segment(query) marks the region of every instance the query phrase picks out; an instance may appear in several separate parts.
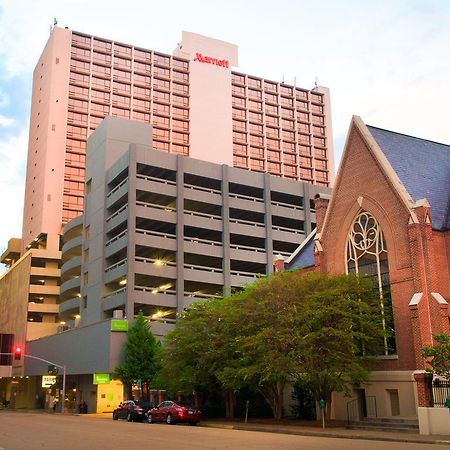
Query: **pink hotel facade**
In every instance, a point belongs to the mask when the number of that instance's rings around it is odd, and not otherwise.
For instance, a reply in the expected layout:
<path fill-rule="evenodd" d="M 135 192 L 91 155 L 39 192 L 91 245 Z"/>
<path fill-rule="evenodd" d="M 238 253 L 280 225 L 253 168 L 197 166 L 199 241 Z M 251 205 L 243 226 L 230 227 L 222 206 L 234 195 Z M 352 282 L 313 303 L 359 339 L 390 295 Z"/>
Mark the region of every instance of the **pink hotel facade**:
<path fill-rule="evenodd" d="M 165 54 L 55 27 L 34 71 L 22 244 L 24 248 L 41 234 L 61 234 L 63 225 L 83 212 L 86 139 L 104 118 L 109 115 L 153 124 L 153 145 L 155 149 L 207 161 L 304 181 L 323 186 L 332 186 L 334 169 L 329 92 L 327 88 L 319 87 L 309 90 L 240 73 L 232 69 L 238 65 L 238 49 L 236 45 L 183 31 L 181 42 L 172 55 Z"/>

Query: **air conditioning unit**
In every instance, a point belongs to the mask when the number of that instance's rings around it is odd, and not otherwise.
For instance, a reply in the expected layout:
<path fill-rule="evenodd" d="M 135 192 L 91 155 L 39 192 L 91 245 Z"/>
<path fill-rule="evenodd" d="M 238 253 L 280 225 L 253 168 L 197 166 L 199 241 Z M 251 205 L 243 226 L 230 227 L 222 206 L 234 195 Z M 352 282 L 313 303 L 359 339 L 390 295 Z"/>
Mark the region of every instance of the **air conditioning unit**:
<path fill-rule="evenodd" d="M 122 310 L 113 310 L 113 318 L 116 319 L 123 319 L 124 315 L 124 311 Z"/>

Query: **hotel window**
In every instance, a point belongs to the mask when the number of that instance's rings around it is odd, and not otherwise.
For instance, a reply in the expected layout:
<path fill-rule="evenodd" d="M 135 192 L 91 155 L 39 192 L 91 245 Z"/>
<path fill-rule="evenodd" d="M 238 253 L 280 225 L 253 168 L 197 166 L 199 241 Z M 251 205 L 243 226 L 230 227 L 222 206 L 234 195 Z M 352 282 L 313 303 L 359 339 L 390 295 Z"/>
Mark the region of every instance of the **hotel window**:
<path fill-rule="evenodd" d="M 271 161 L 279 161 L 281 160 L 280 156 L 280 152 L 271 150 L 267 150 L 267 159 Z"/>
<path fill-rule="evenodd" d="M 233 120 L 233 129 L 239 131 L 246 131 L 246 122 L 241 121 L 237 120 Z"/>
<path fill-rule="evenodd" d="M 170 94 L 168 93 L 154 90 L 153 92 L 153 96 L 154 100 L 160 101 L 164 102 L 169 103 L 170 98 Z"/>
<path fill-rule="evenodd" d="M 169 140 L 169 132 L 168 130 L 164 130 L 157 127 L 153 127 L 153 135 L 155 139 Z"/>
<path fill-rule="evenodd" d="M 316 148 L 315 151 L 315 156 L 321 158 L 326 158 L 327 152 L 325 149 L 320 149 Z"/>
<path fill-rule="evenodd" d="M 150 110 L 150 101 L 141 100 L 136 98 L 134 98 L 133 103 L 133 109 L 139 110 L 147 112 L 151 111 Z"/>
<path fill-rule="evenodd" d="M 324 117 L 319 116 L 315 115 L 313 115 L 312 118 L 313 123 L 318 124 L 324 125 Z"/>
<path fill-rule="evenodd" d="M 169 91 L 170 89 L 170 82 L 166 80 L 164 80 L 157 78 L 153 78 L 154 88 L 165 91 Z"/>
<path fill-rule="evenodd" d="M 249 112 L 249 120 L 251 121 L 258 122 L 262 122 L 262 118 L 263 118 L 262 114 L 253 112 Z"/>
<path fill-rule="evenodd" d="M 172 83 L 172 88 L 174 92 L 187 95 L 189 92 L 189 87 L 186 85 L 181 84 L 177 83 L 173 82 L 175 83 Z"/>
<path fill-rule="evenodd" d="M 325 147 L 326 144 L 325 139 L 326 138 L 314 137 L 314 145 L 316 146 Z"/>
<path fill-rule="evenodd" d="M 233 85 L 232 88 L 232 94 L 234 95 L 245 96 L 245 88 L 243 87 Z"/>
<path fill-rule="evenodd" d="M 249 88 L 248 91 L 248 96 L 249 98 L 258 99 L 262 99 L 262 95 L 261 91 L 259 91 L 252 89 Z"/>
<path fill-rule="evenodd" d="M 299 134 L 299 142 L 304 143 L 308 143 L 309 145 L 310 141 L 310 136 L 305 134 Z"/>
<path fill-rule="evenodd" d="M 121 117 L 129 119 L 130 117 L 130 112 L 128 109 L 124 109 L 115 107 L 112 107 L 112 116 Z"/>
<path fill-rule="evenodd" d="M 245 76 L 234 73 L 232 73 L 232 82 L 240 84 L 245 84 Z"/>
<path fill-rule="evenodd" d="M 189 140 L 189 135 L 185 133 L 172 132 L 172 140 L 177 143 L 186 144 L 188 144 Z"/>
<path fill-rule="evenodd" d="M 250 123 L 249 126 L 249 131 L 252 133 L 258 134 L 262 135 L 263 133 L 263 126 L 258 124 Z"/>
<path fill-rule="evenodd" d="M 275 105 L 278 101 L 278 96 L 275 94 L 266 93 L 265 96 L 265 101 L 269 103 L 275 103 Z"/>
<path fill-rule="evenodd" d="M 305 168 L 301 167 L 303 168 L 300 168 L 300 175 L 302 179 L 312 179 L 312 169 Z"/>
<path fill-rule="evenodd" d="M 288 131 L 284 131 L 283 130 L 282 135 L 283 140 L 295 141 L 295 133 L 293 132 Z"/>
<path fill-rule="evenodd" d="M 265 81 L 264 83 L 264 87 L 265 91 L 273 92 L 277 92 L 277 84 L 273 83 L 272 83 Z"/>
<path fill-rule="evenodd" d="M 131 57 L 131 52 L 132 52 L 130 47 L 123 46 L 118 44 L 115 44 L 114 47 L 114 54 L 128 57 Z"/>
<path fill-rule="evenodd" d="M 258 111 L 262 111 L 263 109 L 262 104 L 261 102 L 257 102 L 250 100 L 249 100 L 248 104 L 248 108 L 251 109 Z"/>
<path fill-rule="evenodd" d="M 303 99 L 307 100 L 308 98 L 308 92 L 300 89 L 296 88 L 295 93 L 297 99 Z"/>
<path fill-rule="evenodd" d="M 104 117 L 109 114 L 109 105 L 105 105 L 96 103 L 91 103 L 90 110 L 90 112 L 91 114 L 100 115 L 103 117 Z"/>
<path fill-rule="evenodd" d="M 294 117 L 294 111 L 290 109 L 281 108 L 281 116 L 286 117 L 290 117 L 290 118 Z"/>
<path fill-rule="evenodd" d="M 275 137 L 278 138 L 279 136 L 279 130 L 277 128 L 267 127 L 266 128 L 266 135 L 271 137 Z"/>
<path fill-rule="evenodd" d="M 233 95 L 232 100 L 232 104 L 233 106 L 237 106 L 245 108 L 246 102 L 245 98 L 235 97 Z"/>
<path fill-rule="evenodd" d="M 384 355 L 395 354 L 396 350 L 395 333 L 395 328 L 391 296 L 388 252 L 386 243 L 383 232 L 377 220 L 369 213 L 363 210 L 360 210 L 348 232 L 346 247 L 346 269 L 347 273 L 354 273 L 369 277 L 373 280 L 374 286 L 378 293 L 380 301 L 380 320 L 384 333 L 383 339 Z"/>
<path fill-rule="evenodd" d="M 168 78 L 170 78 L 170 70 L 168 69 L 163 68 L 155 66 L 153 70 L 154 75 L 161 77 Z"/>
<path fill-rule="evenodd" d="M 142 121 L 148 123 L 150 123 L 150 114 L 136 111 L 133 111 L 132 116 L 134 120 L 137 120 Z"/>
<path fill-rule="evenodd" d="M 305 112 L 297 112 L 297 116 L 298 120 L 304 121 L 307 122 L 309 121 L 309 113 Z"/>
<path fill-rule="evenodd" d="M 296 103 L 296 108 L 302 110 L 308 110 L 308 103 L 304 101 L 297 100 Z"/>
<path fill-rule="evenodd" d="M 141 85 L 149 87 L 151 86 L 151 77 L 137 74 L 134 74 L 134 84 L 137 85 Z"/>
<path fill-rule="evenodd" d="M 277 149 L 281 148 L 280 147 L 280 142 L 278 140 L 272 139 L 267 139 L 267 144 L 268 148 Z"/>
<path fill-rule="evenodd" d="M 233 131 L 233 141 L 240 142 L 246 142 L 246 136 L 248 136 L 244 133 Z"/>
<path fill-rule="evenodd" d="M 89 90 L 88 88 L 85 88 L 77 86 L 69 85 L 69 95 L 72 97 L 80 97 L 86 99 L 88 98 Z"/>
<path fill-rule="evenodd" d="M 239 155 L 247 155 L 247 147 L 246 145 L 234 143 L 233 146 L 233 153 Z"/>
<path fill-rule="evenodd" d="M 287 176 L 288 175 L 295 177 L 297 176 L 297 169 L 295 166 L 287 165 L 285 164 L 284 168 L 284 172 Z"/>
<path fill-rule="evenodd" d="M 75 99 L 69 98 L 68 103 L 68 109 L 71 110 L 75 110 L 83 112 L 87 112 L 88 108 L 88 102 L 86 101 Z"/>
<path fill-rule="evenodd" d="M 294 154 L 283 154 L 283 157 L 284 163 L 289 164 L 296 164 L 296 155 Z"/>
<path fill-rule="evenodd" d="M 268 162 L 267 165 L 268 171 L 272 173 L 280 173 L 281 169 L 281 164 L 279 163 L 272 162 Z"/>
<path fill-rule="evenodd" d="M 233 118 L 239 118 L 243 120 L 247 119 L 246 118 L 246 111 L 241 109 L 233 108 L 232 110 L 232 114 Z"/>
<path fill-rule="evenodd" d="M 281 97 L 280 102 L 281 105 L 284 106 L 289 107 L 293 107 L 293 99 L 289 98 Z"/>
<path fill-rule="evenodd" d="M 259 88 L 261 88 L 261 84 L 262 84 L 260 79 L 256 79 L 249 77 L 248 78 L 248 85 L 252 87 Z"/>
<path fill-rule="evenodd" d="M 323 94 L 311 93 L 311 100 L 314 102 L 321 103 L 322 105 L 323 101 Z"/>
<path fill-rule="evenodd" d="M 317 126 L 315 125 L 314 124 L 313 129 L 314 134 L 318 135 L 325 136 L 325 128 L 323 127 Z"/>
<path fill-rule="evenodd" d="M 187 106 L 189 105 L 189 101 L 188 97 L 184 97 L 180 96 L 174 94 L 172 97 L 173 103 L 174 105 L 181 106 Z"/>
<path fill-rule="evenodd" d="M 295 145 L 294 143 L 286 142 L 283 141 L 282 143 L 283 151 L 286 152 L 290 152 L 295 153 Z"/>
<path fill-rule="evenodd" d="M 68 123 L 84 126 L 88 125 L 87 124 L 87 118 L 88 118 L 87 114 L 82 114 L 74 112 L 69 111 L 68 114 Z"/>
<path fill-rule="evenodd" d="M 278 115 L 278 107 L 274 105 L 270 105 L 266 104 L 265 106 L 265 110 L 266 114 L 269 114 Z"/>
<path fill-rule="evenodd" d="M 280 93 L 284 95 L 292 96 L 293 95 L 293 91 L 292 87 L 291 87 L 280 85 Z"/>
<path fill-rule="evenodd" d="M 116 55 L 114 58 L 114 65 L 115 67 L 127 70 L 130 70 L 131 68 L 131 60 L 117 57 Z"/>
<path fill-rule="evenodd" d="M 311 167 L 312 159 L 307 157 L 301 156 L 300 159 L 300 164 L 303 166 Z"/>
<path fill-rule="evenodd" d="M 154 64 L 166 67 L 169 67 L 170 65 L 170 57 L 158 54 L 154 54 Z"/>
<path fill-rule="evenodd" d="M 327 172 L 323 172 L 323 171 L 316 170 L 315 175 L 316 173 L 316 179 L 322 181 L 327 181 Z"/>
<path fill-rule="evenodd" d="M 118 106 L 127 107 L 131 106 L 130 105 L 131 100 L 130 97 L 126 97 L 115 94 L 113 94 L 112 99 L 112 104 Z"/>
<path fill-rule="evenodd" d="M 72 59 L 70 63 L 70 66 L 71 70 L 86 72 L 89 72 L 90 68 L 90 63 L 88 62 L 80 61 Z"/>
<path fill-rule="evenodd" d="M 86 36 L 82 36 L 77 34 L 72 33 L 72 44 L 77 45 L 90 46 L 91 42 L 91 38 Z"/>
<path fill-rule="evenodd" d="M 113 74 L 113 78 L 114 80 L 125 81 L 131 81 L 131 74 L 132 73 L 128 72 L 114 68 Z"/>
<path fill-rule="evenodd" d="M 149 64 L 147 64 L 135 61 L 134 64 L 134 71 L 137 72 L 141 72 L 147 74 L 151 74 L 151 67 L 153 67 Z"/>
<path fill-rule="evenodd" d="M 88 86 L 89 84 L 89 75 L 86 75 L 73 72 L 70 72 L 70 83 Z"/>
<path fill-rule="evenodd" d="M 129 95 L 131 92 L 131 85 L 123 83 L 117 82 L 118 81 L 113 81 L 113 92 L 115 92 L 127 94 Z"/>
<path fill-rule="evenodd" d="M 284 129 L 288 129 L 293 130 L 295 129 L 294 122 L 294 120 L 284 119 L 283 117 L 282 122 L 282 126 Z"/>
<path fill-rule="evenodd" d="M 161 151 L 169 152 L 169 143 L 167 142 L 163 142 L 155 140 L 154 142 L 153 140 L 153 147 L 158 150 Z"/>
<path fill-rule="evenodd" d="M 188 73 L 180 72 L 174 70 L 172 73 L 172 77 L 174 81 L 178 81 L 187 83 L 189 81 L 189 77 Z"/>
<path fill-rule="evenodd" d="M 235 167 L 239 167 L 246 168 L 247 166 L 247 158 L 244 156 L 240 156 L 234 155 L 233 160 L 233 164 Z"/>
<path fill-rule="evenodd" d="M 94 50 L 95 49 L 102 50 L 102 51 L 110 53 L 112 48 L 112 43 L 110 42 L 104 41 L 97 39 L 94 38 L 93 43 Z"/>
<path fill-rule="evenodd" d="M 266 116 L 265 118 L 266 124 L 271 125 L 277 126 L 279 125 L 279 121 L 278 117 L 272 116 Z"/>
<path fill-rule="evenodd" d="M 250 166 L 252 170 L 259 171 L 264 171 L 264 160 L 252 159 L 250 159 Z"/>
<path fill-rule="evenodd" d="M 134 52 L 134 58 L 137 59 L 145 61 L 151 61 L 151 52 L 149 52 L 144 50 L 136 49 L 135 47 Z"/>
<path fill-rule="evenodd" d="M 134 95 L 134 97 L 139 97 L 145 99 L 150 99 L 151 97 L 151 91 L 149 88 L 145 88 L 137 86 L 134 86 L 134 91 L 133 89 Z"/>
<path fill-rule="evenodd" d="M 250 135 L 250 144 L 256 145 L 259 146 L 263 146 L 264 142 L 263 137 L 260 136 Z"/>
<path fill-rule="evenodd" d="M 172 60 L 173 68 L 187 71 L 189 68 L 189 64 L 187 61 L 179 60 L 180 59 L 173 58 Z"/>
<path fill-rule="evenodd" d="M 77 140 L 67 139 L 66 142 L 66 149 L 69 151 L 74 152 L 78 154 L 85 154 L 86 150 L 86 142 Z"/>
<path fill-rule="evenodd" d="M 92 79 L 92 87 L 99 89 L 110 90 L 111 84 L 110 80 L 106 79 L 98 78 L 93 76 Z"/>
<path fill-rule="evenodd" d="M 323 114 L 323 106 L 321 105 L 311 104 L 311 108 L 313 112 L 319 113 Z"/>
<path fill-rule="evenodd" d="M 303 145 L 299 145 L 299 150 L 301 154 L 310 155 L 311 155 L 311 147 L 309 146 Z"/>
<path fill-rule="evenodd" d="M 99 117 L 91 116 L 90 119 L 90 129 L 94 130 L 100 123 L 103 119 L 105 117 Z"/>
<path fill-rule="evenodd" d="M 91 53 L 90 49 L 83 49 L 75 47 L 72 47 L 71 51 L 71 55 L 77 58 L 90 60 L 90 57 Z"/>
<path fill-rule="evenodd" d="M 174 153 L 181 154 L 185 156 L 189 156 L 189 150 L 187 146 L 173 144 L 172 147 L 172 152 Z"/>
<path fill-rule="evenodd" d="M 250 147 L 250 156 L 255 158 L 259 158 L 263 159 L 264 157 L 264 149 L 262 148 L 254 147 Z"/>
<path fill-rule="evenodd" d="M 93 54 L 93 61 L 100 64 L 109 65 L 111 64 L 111 55 L 100 53 L 94 51 Z"/>
<path fill-rule="evenodd" d="M 97 65 L 98 64 L 92 64 L 92 72 L 98 76 L 102 76 L 108 78 L 111 76 L 111 68 Z"/>
<path fill-rule="evenodd" d="M 189 111 L 186 109 L 178 108 L 176 107 L 172 107 L 172 113 L 174 117 L 182 118 L 186 118 L 186 120 L 189 116 Z M 169 109 L 167 106 L 167 114 L 169 113 Z M 157 104 L 154 104 L 154 108 L 156 105 Z M 158 105 L 161 106 L 166 106 L 164 105 Z"/>
<path fill-rule="evenodd" d="M 298 129 L 303 132 L 305 133 L 309 133 L 310 129 L 309 124 L 302 123 L 298 123 Z"/>
<path fill-rule="evenodd" d="M 176 130 L 188 131 L 189 127 L 189 122 L 185 121 L 182 121 L 174 119 L 172 121 L 172 127 L 175 131 Z M 167 127 L 168 125 L 168 120 L 167 118 L 163 118 L 167 120 Z"/>

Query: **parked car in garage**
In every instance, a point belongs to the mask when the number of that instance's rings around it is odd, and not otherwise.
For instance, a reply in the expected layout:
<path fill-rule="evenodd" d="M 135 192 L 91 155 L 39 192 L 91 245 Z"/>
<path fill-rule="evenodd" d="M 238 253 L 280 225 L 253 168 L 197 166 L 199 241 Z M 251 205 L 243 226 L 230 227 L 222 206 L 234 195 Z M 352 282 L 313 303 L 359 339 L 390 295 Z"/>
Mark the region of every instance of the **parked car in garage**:
<path fill-rule="evenodd" d="M 126 419 L 130 422 L 139 421 L 144 421 L 146 416 L 147 411 L 149 411 L 154 406 L 152 402 L 145 402 L 141 401 L 127 400 L 120 403 L 118 407 L 113 411 L 113 420 Z"/>
<path fill-rule="evenodd" d="M 148 423 L 159 422 L 165 422 L 168 424 L 175 424 L 181 422 L 188 423 L 191 425 L 197 425 L 201 417 L 201 411 L 192 407 L 187 403 L 183 402 L 165 401 L 156 407 L 149 410 L 146 415 L 146 419 Z"/>

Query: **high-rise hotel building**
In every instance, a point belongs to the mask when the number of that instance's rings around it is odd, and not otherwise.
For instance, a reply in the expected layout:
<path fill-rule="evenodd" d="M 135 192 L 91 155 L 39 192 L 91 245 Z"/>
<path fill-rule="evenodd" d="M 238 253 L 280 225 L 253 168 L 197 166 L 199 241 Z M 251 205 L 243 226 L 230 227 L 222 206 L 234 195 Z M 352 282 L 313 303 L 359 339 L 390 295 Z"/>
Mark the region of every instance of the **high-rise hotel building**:
<path fill-rule="evenodd" d="M 186 155 L 209 162 L 217 163 L 309 182 L 323 186 L 331 186 L 334 170 L 329 94 L 327 88 L 305 89 L 237 72 L 238 46 L 184 31 L 182 41 L 171 55 L 55 27 L 52 32 L 34 72 L 22 244 L 24 248 L 42 234 L 61 234 L 63 225 L 83 212 L 86 139 L 106 116 L 114 116 L 153 124 L 153 148 L 169 153 Z"/>

